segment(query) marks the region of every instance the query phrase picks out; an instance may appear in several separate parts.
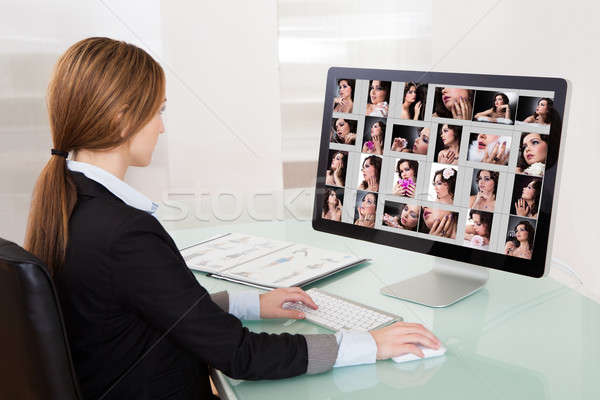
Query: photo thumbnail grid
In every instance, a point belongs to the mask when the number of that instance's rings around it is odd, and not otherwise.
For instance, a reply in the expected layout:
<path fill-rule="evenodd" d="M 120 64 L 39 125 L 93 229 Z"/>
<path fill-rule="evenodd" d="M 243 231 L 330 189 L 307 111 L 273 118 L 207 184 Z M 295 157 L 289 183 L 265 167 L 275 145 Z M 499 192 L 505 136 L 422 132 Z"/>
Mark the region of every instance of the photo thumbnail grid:
<path fill-rule="evenodd" d="M 330 142 L 325 180 L 327 194 L 320 210 L 322 218 L 352 224 L 530 259 L 532 255 L 545 166 L 554 92 L 455 86 L 411 82 L 341 79 L 336 80 L 331 119 Z"/>

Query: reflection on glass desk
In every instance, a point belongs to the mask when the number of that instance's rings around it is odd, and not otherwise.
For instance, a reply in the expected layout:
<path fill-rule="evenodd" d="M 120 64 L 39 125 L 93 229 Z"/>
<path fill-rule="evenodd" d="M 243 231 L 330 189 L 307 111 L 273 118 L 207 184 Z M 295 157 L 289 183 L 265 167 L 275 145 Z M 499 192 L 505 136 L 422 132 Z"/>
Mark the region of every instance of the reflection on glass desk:
<path fill-rule="evenodd" d="M 387 284 L 422 273 L 431 267 L 433 260 L 419 254 L 356 240 L 313 231 L 310 222 L 285 221 L 247 224 L 175 231 L 171 232 L 179 247 L 189 245 L 216 233 L 233 231 L 298 242 L 372 258 L 371 262 L 317 282 L 307 287 L 318 287 L 338 295 L 402 316 L 406 321 L 422 323 L 434 332 L 449 349 L 444 357 L 401 364 L 388 360 L 369 365 L 340 368 L 318 375 L 298 377 L 275 381 L 240 381 L 231 379 L 218 372 L 213 375 L 219 386 L 222 398 L 255 399 L 358 399 L 367 398 L 436 399 L 600 399 L 600 305 L 550 278 L 536 279 L 490 270 L 490 278 L 484 289 L 448 308 L 434 309 L 380 295 L 379 289 Z M 262 320 L 245 322 L 245 326 L 254 331 L 304 333 L 330 333 L 324 329 L 305 321 Z M 255 290 L 249 287 L 214 279 L 195 272 L 197 279 L 209 292 Z"/>

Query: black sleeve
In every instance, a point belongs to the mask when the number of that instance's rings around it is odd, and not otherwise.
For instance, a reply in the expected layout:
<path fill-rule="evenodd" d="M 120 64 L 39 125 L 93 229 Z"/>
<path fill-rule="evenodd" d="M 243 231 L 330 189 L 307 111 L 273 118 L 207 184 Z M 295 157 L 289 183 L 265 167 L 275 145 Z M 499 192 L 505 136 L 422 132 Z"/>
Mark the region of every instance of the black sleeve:
<path fill-rule="evenodd" d="M 308 355 L 306 340 L 302 335 L 253 333 L 243 326 L 235 316 L 225 312 L 211 300 L 210 295 L 197 281 L 185 263 L 170 237 L 155 218 L 148 214 L 136 217 L 122 224 L 118 229 L 110 249 L 110 267 L 117 300 L 130 311 L 137 314 L 151 326 L 161 332 L 168 332 L 168 338 L 195 355 L 204 362 L 233 378 L 242 379 L 277 379 L 303 374 L 307 371 Z"/>

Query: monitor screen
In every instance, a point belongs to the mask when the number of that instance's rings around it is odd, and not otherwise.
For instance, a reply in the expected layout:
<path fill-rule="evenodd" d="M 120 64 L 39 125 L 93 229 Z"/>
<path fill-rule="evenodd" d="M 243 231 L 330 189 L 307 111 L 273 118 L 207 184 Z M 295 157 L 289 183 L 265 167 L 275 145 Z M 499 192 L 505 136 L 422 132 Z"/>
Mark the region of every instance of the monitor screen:
<path fill-rule="evenodd" d="M 536 277 L 544 275 L 549 240 L 567 83 L 564 79 L 425 72 L 332 68 L 328 73 L 313 220 L 315 229 L 432 255 Z"/>

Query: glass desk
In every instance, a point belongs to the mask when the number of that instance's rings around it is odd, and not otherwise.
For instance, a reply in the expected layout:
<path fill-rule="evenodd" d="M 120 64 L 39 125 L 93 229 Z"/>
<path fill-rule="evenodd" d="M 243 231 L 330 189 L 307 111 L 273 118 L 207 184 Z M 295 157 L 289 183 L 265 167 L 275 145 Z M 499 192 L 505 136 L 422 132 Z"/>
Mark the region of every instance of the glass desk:
<path fill-rule="evenodd" d="M 309 222 L 283 221 L 172 231 L 172 235 L 179 247 L 190 245 L 217 233 L 240 232 L 302 243 L 372 258 L 370 262 L 327 278 L 305 288 L 315 286 L 345 297 L 403 316 L 405 321 L 422 323 L 436 334 L 449 350 L 444 357 L 399 364 L 387 359 L 371 365 L 337 368 L 323 374 L 297 377 L 275 381 L 243 381 L 231 379 L 217 371 L 213 375 L 222 398 L 253 399 L 360 399 L 364 398 L 433 399 L 600 399 L 600 305 L 549 277 L 537 280 L 490 269 L 490 278 L 484 289 L 448 308 L 434 309 L 380 295 L 379 289 L 386 285 L 424 272 L 432 266 L 432 259 L 412 252 L 314 231 Z M 332 333 L 305 321 L 265 320 L 244 322 L 251 331 L 303 333 Z M 253 288 L 208 277 L 195 271 L 196 278 L 209 292 L 257 290 Z"/>

